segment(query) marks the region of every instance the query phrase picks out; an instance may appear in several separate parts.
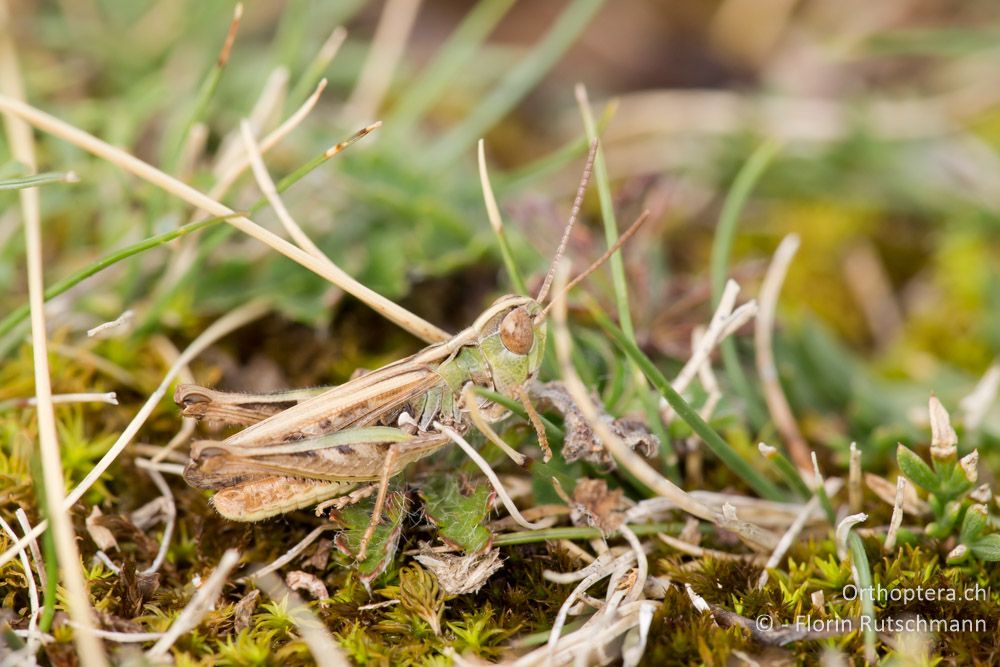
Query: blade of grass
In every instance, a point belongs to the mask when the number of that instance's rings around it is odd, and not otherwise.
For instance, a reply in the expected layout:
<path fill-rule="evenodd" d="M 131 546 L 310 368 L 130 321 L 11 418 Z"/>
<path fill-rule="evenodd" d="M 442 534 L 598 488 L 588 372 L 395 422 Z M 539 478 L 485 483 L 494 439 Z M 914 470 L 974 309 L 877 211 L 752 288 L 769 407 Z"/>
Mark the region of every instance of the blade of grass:
<path fill-rule="evenodd" d="M 198 91 L 195 102 L 190 112 L 166 144 L 170 152 L 166 157 L 167 171 L 171 173 L 175 170 L 185 142 L 193 126 L 202 119 L 217 88 L 227 64 L 243 14 L 243 4 L 240 2 L 235 5 L 232 18 L 222 46 L 216 59 L 212 66 L 204 77 Z"/>
<path fill-rule="evenodd" d="M 177 228 L 154 236 L 121 249 L 84 268 L 70 276 L 50 286 L 45 292 L 45 302 L 65 292 L 89 277 L 127 258 L 177 239 L 206 227 L 225 221 L 227 216 L 221 216 L 188 223 Z M 347 142 L 342 142 L 316 156 L 280 180 L 277 185 L 278 192 L 282 193 L 341 150 Z M 4 336 L 27 318 L 31 309 L 25 304 L 13 311 L 0 322 L 0 336 Z M 249 214 L 256 213 L 268 204 L 266 197 L 260 197 L 249 209 Z M 136 331 L 142 331 L 144 326 L 140 326 Z"/>
<path fill-rule="evenodd" d="M 190 204 L 218 216 L 225 216 L 228 223 L 328 280 L 412 334 L 428 342 L 437 342 L 451 338 L 448 333 L 408 311 L 359 282 L 340 269 L 331 267 L 277 235 L 192 187 L 181 182 L 138 158 L 27 104 L 0 94 L 0 109 L 27 121 L 42 130 L 69 142 L 167 191 Z"/>
<path fill-rule="evenodd" d="M 347 37 L 347 31 L 341 26 L 337 26 L 321 46 L 316 55 L 296 82 L 288 98 L 289 104 L 293 106 L 298 106 L 305 101 L 319 82 L 324 79 L 324 74 L 332 61 L 336 56 Z"/>
<path fill-rule="evenodd" d="M 848 538 L 848 545 L 851 556 L 858 591 L 870 592 L 874 589 L 870 564 L 861 538 L 857 533 L 852 531 Z M 876 655 L 876 636 L 874 628 L 875 614 L 873 594 L 862 594 L 861 599 L 862 614 L 870 620 L 865 626 L 864 637 L 866 659 L 868 664 L 874 664 Z"/>
<path fill-rule="evenodd" d="M 225 219 L 220 217 L 187 224 L 170 231 L 143 240 L 113 253 L 82 269 L 62 280 L 49 286 L 45 291 L 44 298 L 46 302 L 65 292 L 89 277 L 129 257 L 159 246 L 203 228 L 223 221 Z M 29 304 L 24 304 L 14 310 L 0 322 L 0 336 L 4 335 L 29 317 L 30 309 Z"/>
<path fill-rule="evenodd" d="M 38 627 L 39 631 L 43 633 L 49 632 L 54 618 L 58 586 L 59 573 L 55 542 L 52 531 L 46 531 L 42 536 L 42 552 L 44 561 L 45 579 L 42 606 Z M 48 516 L 48 507 L 44 490 L 36 486 L 34 490 L 39 513 L 43 518 Z M 36 455 L 31 457 L 32 474 L 34 479 L 42 479 L 41 458 Z"/>
<path fill-rule="evenodd" d="M 403 54 L 418 14 L 422 0 L 386 0 L 380 15 L 370 46 L 369 51 L 356 84 L 341 111 L 340 121 L 348 126 L 363 122 L 370 122 L 380 109 Z"/>
<path fill-rule="evenodd" d="M 710 266 L 713 308 L 717 306 L 722 296 L 728 276 L 728 268 L 733 243 L 739 219 L 750 193 L 780 148 L 780 144 L 769 140 L 756 149 L 737 174 L 724 202 L 712 248 Z M 745 402 L 750 421 L 757 429 L 767 422 L 767 416 L 740 363 L 734 339 L 727 339 L 721 343 L 720 347 L 726 372 L 735 390 Z"/>
<path fill-rule="evenodd" d="M 59 508 L 64 500 L 64 479 L 53 403 L 48 359 L 47 334 L 44 307 L 44 272 L 39 191 L 36 187 L 19 190 L 25 237 L 27 261 L 27 279 L 29 295 L 38 435 L 38 446 L 42 463 L 42 478 L 34 481 L 43 484 L 48 508 Z M 67 611 L 79 630 L 73 633 L 73 639 L 82 665 L 100 667 L 108 664 L 102 644 L 94 635 L 95 621 L 71 519 L 68 513 L 53 511 L 48 514 L 53 530 L 60 573 L 66 589 Z M 0 91 L 16 100 L 25 98 L 8 6 L 4 1 L 0 6 Z M 37 170 L 33 135 L 29 125 L 12 114 L 4 114 L 4 123 L 12 156 L 33 172 Z"/>
<path fill-rule="evenodd" d="M 607 167 L 602 146 L 598 144 L 594 167 L 594 177 L 600 204 L 606 244 L 610 248 L 618 239 L 618 229 Z M 609 263 L 619 321 L 622 329 L 629 338 L 634 341 L 635 335 L 628 300 L 628 292 L 622 253 L 616 253 L 609 258 Z M 581 83 L 575 87 L 575 94 L 581 113 L 588 140 L 593 142 L 598 140 L 597 130 L 586 89 Z"/>
<path fill-rule="evenodd" d="M 508 546 L 564 539 L 579 540 L 600 539 L 607 536 L 599 529 L 588 527 L 558 527 L 532 531 L 522 531 L 498 534 L 494 537 L 493 546 Z M 637 524 L 629 526 L 633 533 L 640 536 L 661 533 L 679 533 L 686 525 L 682 523 L 651 523 L 649 524 Z M 705 533 L 715 528 L 709 524 L 703 524 L 699 526 Z"/>
<path fill-rule="evenodd" d="M 394 106 L 387 123 L 388 132 L 393 139 L 409 134 L 452 82 L 456 74 L 469 63 L 482 43 L 512 6 L 515 0 L 483 0 L 474 6 L 436 54 L 433 61 L 409 87 Z"/>
<path fill-rule="evenodd" d="M 604 0 L 574 0 L 563 12 L 543 39 L 536 44 L 530 53 L 511 69 L 508 73 L 464 120 L 450 131 L 431 148 L 427 163 L 435 167 L 441 167 L 453 161 L 509 112 L 541 79 L 572 44 L 604 3 Z"/>
<path fill-rule="evenodd" d="M 513 285 L 518 294 L 526 295 L 528 291 L 522 276 L 514 260 L 505 232 L 501 214 L 492 189 L 486 163 L 484 143 L 481 138 L 478 143 L 478 158 L 480 179 L 489 221 L 496 237 L 503 261 Z"/>
<path fill-rule="evenodd" d="M 18 190 L 26 188 L 58 183 L 74 183 L 79 182 L 78 176 L 73 172 L 48 172 L 19 178 L 0 180 L 0 191 Z"/>
<path fill-rule="evenodd" d="M 787 495 L 759 473 L 722 439 L 674 389 L 652 362 L 624 332 L 596 307 L 591 307 L 591 313 L 595 320 L 623 351 L 641 370 L 645 376 L 667 401 L 679 417 L 688 424 L 720 460 L 760 495 L 768 500 L 783 500 Z"/>

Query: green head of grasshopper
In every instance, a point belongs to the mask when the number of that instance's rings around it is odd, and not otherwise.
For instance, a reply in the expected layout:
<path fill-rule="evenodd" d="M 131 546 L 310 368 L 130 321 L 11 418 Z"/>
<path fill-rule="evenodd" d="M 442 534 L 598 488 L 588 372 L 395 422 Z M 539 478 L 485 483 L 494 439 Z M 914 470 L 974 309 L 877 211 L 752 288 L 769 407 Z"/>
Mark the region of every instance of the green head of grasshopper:
<path fill-rule="evenodd" d="M 494 389 L 501 394 L 512 396 L 516 387 L 522 386 L 536 375 L 541 365 L 544 354 L 547 328 L 544 318 L 539 318 L 543 309 L 537 301 L 528 297 L 509 295 L 500 298 L 478 318 L 473 328 L 480 332 L 477 345 L 490 372 Z"/>

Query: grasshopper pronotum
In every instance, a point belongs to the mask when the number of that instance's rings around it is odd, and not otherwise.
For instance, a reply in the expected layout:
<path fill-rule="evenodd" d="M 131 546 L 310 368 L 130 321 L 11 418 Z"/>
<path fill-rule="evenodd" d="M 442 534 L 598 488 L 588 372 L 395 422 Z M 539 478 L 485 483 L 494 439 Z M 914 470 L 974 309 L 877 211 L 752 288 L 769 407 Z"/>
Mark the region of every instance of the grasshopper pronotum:
<path fill-rule="evenodd" d="M 496 300 L 469 328 L 416 354 L 319 393 L 300 391 L 265 395 L 229 394 L 191 385 L 180 385 L 174 396 L 185 415 L 250 426 L 222 441 L 195 441 L 183 476 L 194 487 L 214 490 L 213 506 L 225 517 L 239 521 L 254 521 L 308 506 L 345 494 L 362 482 L 379 482 L 373 519 L 360 545 L 361 560 L 381 512 L 389 479 L 411 463 L 438 450 L 474 424 L 504 448 L 488 425 L 508 415 L 507 409 L 476 394 L 473 389 L 483 387 L 525 402 L 532 413 L 524 387 L 537 374 L 545 351 L 547 307 L 543 306 L 553 274 L 577 215 L 593 162 L 596 144 L 591 148 L 583 178 L 553 264 L 536 298 L 509 294 Z M 587 276 L 623 244 L 645 219 L 644 215 L 597 261 L 568 285 L 567 290 Z M 507 447 L 508 454 L 517 460 L 521 456 Z"/>

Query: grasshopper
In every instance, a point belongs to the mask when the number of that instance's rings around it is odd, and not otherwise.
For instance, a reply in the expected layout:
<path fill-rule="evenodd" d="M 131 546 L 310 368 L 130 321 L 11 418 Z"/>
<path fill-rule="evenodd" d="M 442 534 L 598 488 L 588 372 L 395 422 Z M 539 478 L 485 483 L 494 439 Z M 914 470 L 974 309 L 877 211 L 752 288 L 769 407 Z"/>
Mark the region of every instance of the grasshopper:
<path fill-rule="evenodd" d="M 389 480 L 412 463 L 454 441 L 454 433 L 465 433 L 473 424 L 491 435 L 489 425 L 509 415 L 504 407 L 477 394 L 475 388 L 485 388 L 522 401 L 534 416 L 525 388 L 538 374 L 545 351 L 547 306 L 543 304 L 582 201 L 594 159 L 595 142 L 591 149 L 577 195 L 552 266 L 536 297 L 509 295 L 500 297 L 481 314 L 472 325 L 444 342 L 430 345 L 418 353 L 317 393 L 308 390 L 262 395 L 226 393 L 191 385 L 179 385 L 174 396 L 184 415 L 249 426 L 222 441 L 194 441 L 183 478 L 194 487 L 215 491 L 212 502 L 219 514 L 234 521 L 256 521 L 346 495 L 363 483 L 379 483 L 373 519 L 361 542 L 357 560 L 361 561 L 381 513 Z M 611 256 L 640 227 L 645 214 L 598 260 L 566 286 L 571 289 Z M 533 419 L 541 442 L 545 442 L 539 419 Z M 522 462 L 519 454 L 510 450 L 511 457 Z"/>

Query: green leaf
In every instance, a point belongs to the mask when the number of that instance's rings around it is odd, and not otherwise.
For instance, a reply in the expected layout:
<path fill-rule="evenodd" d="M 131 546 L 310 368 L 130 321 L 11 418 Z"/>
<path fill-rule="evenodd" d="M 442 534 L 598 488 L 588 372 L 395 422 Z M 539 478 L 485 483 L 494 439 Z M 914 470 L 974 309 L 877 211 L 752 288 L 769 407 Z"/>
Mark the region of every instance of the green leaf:
<path fill-rule="evenodd" d="M 897 461 L 900 469 L 906 478 L 922 489 L 932 492 L 938 491 L 939 480 L 928 464 L 914 452 L 900 444 L 897 449 Z"/>
<path fill-rule="evenodd" d="M 973 504 L 966 512 L 962 524 L 959 538 L 959 542 L 963 544 L 968 544 L 978 540 L 986 528 L 988 515 L 985 505 L 979 504 Z"/>
<path fill-rule="evenodd" d="M 397 550 L 403 519 L 407 515 L 408 505 L 407 495 L 400 490 L 391 490 L 387 495 L 380 520 L 368 545 L 365 560 L 356 563 L 360 580 L 367 584 L 379 576 L 391 563 Z M 374 495 L 362 501 L 331 514 L 331 518 L 345 528 L 335 538 L 335 544 L 340 551 L 356 561 L 360 543 L 370 523 L 375 503 Z"/>
<path fill-rule="evenodd" d="M 969 545 L 976 558 L 983 561 L 991 562 L 1000 561 L 1000 534 L 994 533 L 980 538 L 973 543 Z"/>
<path fill-rule="evenodd" d="M 438 527 L 440 537 L 447 543 L 460 548 L 469 554 L 479 554 L 488 550 L 492 544 L 492 534 L 483 524 L 493 505 L 495 498 L 495 492 L 488 484 L 482 484 L 470 487 L 467 482 L 459 477 L 445 475 L 432 480 L 419 491 L 424 504 L 425 515 Z"/>

